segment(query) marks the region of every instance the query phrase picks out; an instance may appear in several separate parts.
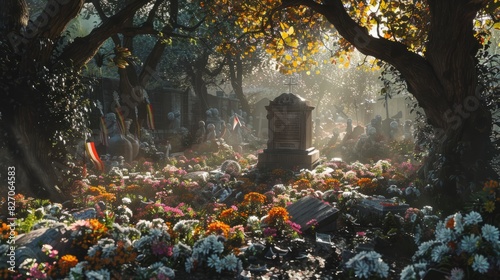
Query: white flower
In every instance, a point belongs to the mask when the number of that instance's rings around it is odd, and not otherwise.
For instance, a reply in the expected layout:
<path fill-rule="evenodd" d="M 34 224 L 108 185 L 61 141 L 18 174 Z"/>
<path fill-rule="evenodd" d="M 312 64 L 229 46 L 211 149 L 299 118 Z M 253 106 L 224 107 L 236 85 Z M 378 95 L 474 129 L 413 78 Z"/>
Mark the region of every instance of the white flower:
<path fill-rule="evenodd" d="M 247 226 L 254 228 L 256 228 L 260 227 L 260 219 L 256 216 L 249 216 L 247 220 Z"/>
<path fill-rule="evenodd" d="M 423 215 L 431 215 L 433 211 L 433 207 L 431 206 L 424 206 L 421 211 Z"/>
<path fill-rule="evenodd" d="M 151 221 L 153 225 L 153 227 L 162 228 L 165 223 L 166 222 L 162 219 L 160 218 L 156 218 Z"/>
<path fill-rule="evenodd" d="M 100 269 L 102 270 L 94 271 L 89 271 L 85 272 L 86 279 L 93 280 L 108 280 L 110 279 L 110 275 L 109 271 L 105 269 Z"/>
<path fill-rule="evenodd" d="M 354 266 L 354 269 L 356 277 L 361 278 L 369 278 L 370 274 L 370 268 L 368 264 L 364 262 L 356 262 Z"/>
<path fill-rule="evenodd" d="M 236 271 L 236 270 L 238 267 L 238 263 L 240 260 L 232 253 L 224 257 L 224 260 L 225 268 L 230 271 Z"/>
<path fill-rule="evenodd" d="M 174 225 L 173 230 L 175 232 L 188 232 L 188 231 L 193 229 L 195 225 L 199 223 L 199 220 L 191 219 L 193 220 L 182 220 L 178 222 Z"/>
<path fill-rule="evenodd" d="M 143 232 L 148 229 L 152 227 L 152 222 L 145 220 L 141 220 L 136 223 L 136 228 L 142 232 Z"/>
<path fill-rule="evenodd" d="M 450 275 L 449 278 L 446 279 L 450 280 L 460 280 L 464 279 L 465 275 L 463 270 L 460 268 L 455 267 L 450 271 Z"/>
<path fill-rule="evenodd" d="M 131 204 L 131 199 L 127 197 L 123 197 L 125 198 L 122 198 L 122 203 L 126 205 Z"/>
<path fill-rule="evenodd" d="M 478 272 L 481 273 L 485 273 L 487 272 L 489 268 L 489 264 L 487 259 L 484 256 L 480 255 L 474 255 L 474 261 L 472 265 L 473 270 Z"/>
<path fill-rule="evenodd" d="M 147 268 L 147 270 L 139 271 L 138 270 L 139 275 L 149 273 L 146 271 L 148 270 L 154 273 L 150 276 L 154 276 L 156 277 L 151 277 L 151 279 L 158 279 L 173 278 L 175 277 L 175 273 L 171 268 L 164 266 L 164 264 L 160 262 L 157 262 L 152 264 Z M 159 277 L 157 276 L 162 276 L 164 277 Z"/>
<path fill-rule="evenodd" d="M 219 266 L 221 262 L 219 256 L 214 254 L 208 258 L 207 265 L 210 267 L 215 268 Z"/>
<path fill-rule="evenodd" d="M 77 265 L 71 268 L 69 273 L 70 277 L 70 280 L 82 279 L 83 277 L 83 270 L 86 265 L 87 265 L 87 261 L 82 261 L 84 262 L 79 262 Z"/>
<path fill-rule="evenodd" d="M 185 262 L 185 266 L 186 272 L 190 273 L 191 271 L 194 267 L 194 259 L 192 257 L 188 257 L 190 258 L 187 258 Z"/>
<path fill-rule="evenodd" d="M 143 236 L 138 240 L 134 241 L 133 245 L 134 247 L 135 248 L 140 250 L 141 249 L 146 246 L 150 243 L 151 243 L 151 237 L 147 236 Z"/>
<path fill-rule="evenodd" d="M 149 236 L 151 236 L 153 238 L 159 238 L 163 235 L 163 231 L 161 229 L 155 228 L 153 229 L 149 232 Z"/>
<path fill-rule="evenodd" d="M 365 257 L 370 261 L 375 261 L 380 259 L 381 257 L 382 256 L 378 253 L 374 251 L 368 251 L 370 252 L 366 252 Z"/>
<path fill-rule="evenodd" d="M 381 258 L 374 262 L 374 270 L 377 275 L 382 278 L 386 278 L 388 277 L 389 267 Z"/>
<path fill-rule="evenodd" d="M 446 243 L 452 240 L 453 240 L 453 233 L 452 229 L 444 227 L 445 226 L 437 226 L 435 233 L 436 239 L 436 240 Z"/>
<path fill-rule="evenodd" d="M 104 246 L 102 250 L 103 252 L 103 256 L 107 258 L 108 257 L 113 256 L 114 252 L 116 248 L 116 246 L 112 244 L 108 244 Z"/>
<path fill-rule="evenodd" d="M 454 229 L 457 234 L 461 234 L 463 232 L 464 228 L 463 221 L 462 223 L 463 218 L 460 212 L 459 212 L 454 215 Z"/>
<path fill-rule="evenodd" d="M 482 235 L 484 239 L 492 243 L 497 243 L 499 240 L 499 230 L 494 226 L 487 224 L 485 224 L 482 228 Z"/>
<path fill-rule="evenodd" d="M 418 262 L 420 263 L 413 264 L 415 271 L 419 273 L 420 278 L 423 278 L 427 271 L 428 264 L 424 262 Z"/>
<path fill-rule="evenodd" d="M 474 225 L 479 223 L 482 222 L 482 218 L 480 214 L 474 211 L 472 211 L 466 215 L 464 219 L 464 225 Z"/>
<path fill-rule="evenodd" d="M 214 244 L 213 245 L 213 249 L 215 253 L 222 253 L 224 250 L 224 246 L 222 242 L 218 241 Z"/>
<path fill-rule="evenodd" d="M 87 252 L 87 255 L 90 257 L 96 256 L 95 255 L 99 250 L 99 246 L 97 245 L 93 245 L 95 246 L 90 247 Z"/>
<path fill-rule="evenodd" d="M 466 252 L 470 253 L 474 252 L 477 246 L 477 244 L 480 238 L 479 236 L 474 236 L 476 235 L 472 234 L 468 236 L 464 236 L 461 242 L 460 243 L 460 249 Z"/>
<path fill-rule="evenodd" d="M 408 265 L 401 271 L 400 275 L 400 279 L 403 280 L 411 280 L 416 279 L 416 274 L 412 265 Z"/>
<path fill-rule="evenodd" d="M 344 198 L 348 198 L 352 196 L 352 192 L 348 191 L 344 191 L 342 194 L 343 199 Z"/>
<path fill-rule="evenodd" d="M 415 256 L 423 256 L 431 247 L 437 243 L 436 241 L 427 241 L 420 244 L 420 245 L 417 252 L 416 251 Z"/>
<path fill-rule="evenodd" d="M 442 257 L 447 253 L 451 250 L 450 249 L 447 245 L 443 244 L 436 246 L 432 251 L 431 257 L 434 262 L 440 262 Z"/>

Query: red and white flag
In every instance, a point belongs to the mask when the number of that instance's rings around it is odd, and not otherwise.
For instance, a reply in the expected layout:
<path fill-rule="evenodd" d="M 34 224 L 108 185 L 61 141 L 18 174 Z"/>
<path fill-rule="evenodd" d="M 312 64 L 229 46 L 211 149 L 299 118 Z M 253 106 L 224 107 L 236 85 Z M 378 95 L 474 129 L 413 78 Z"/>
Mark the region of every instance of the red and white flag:
<path fill-rule="evenodd" d="M 101 171 L 102 173 L 104 170 L 104 164 L 101 160 L 95 148 L 95 146 L 94 142 L 86 142 L 85 145 L 86 152 L 90 159 L 93 163 L 97 170 Z"/>
<path fill-rule="evenodd" d="M 237 115 L 235 115 L 233 119 L 233 129 L 232 127 L 233 131 L 238 124 L 241 126 L 240 120 L 239 119 Z"/>

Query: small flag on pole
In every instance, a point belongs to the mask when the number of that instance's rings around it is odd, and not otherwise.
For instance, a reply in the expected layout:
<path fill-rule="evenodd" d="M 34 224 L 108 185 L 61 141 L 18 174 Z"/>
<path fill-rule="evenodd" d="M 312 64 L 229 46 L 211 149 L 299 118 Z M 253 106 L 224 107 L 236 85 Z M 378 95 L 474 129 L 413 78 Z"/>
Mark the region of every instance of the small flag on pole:
<path fill-rule="evenodd" d="M 115 109 L 117 114 L 118 120 L 118 125 L 120 129 L 121 133 L 122 134 L 124 135 L 126 131 L 125 121 L 123 115 L 121 111 L 121 107 L 116 107 Z"/>
<path fill-rule="evenodd" d="M 105 121 L 104 116 L 101 116 L 100 119 L 100 134 L 101 142 L 104 146 L 108 146 L 108 138 L 107 140 L 108 133 Z"/>
<path fill-rule="evenodd" d="M 240 120 L 239 119 L 237 115 L 235 115 L 233 119 L 233 131 L 238 124 L 241 126 Z"/>
<path fill-rule="evenodd" d="M 99 156 L 95 148 L 95 146 L 94 142 L 86 142 L 85 145 L 86 152 L 90 159 L 93 163 L 97 170 L 101 171 L 102 173 L 104 170 L 104 165 Z"/>
<path fill-rule="evenodd" d="M 154 130 L 155 130 L 154 119 L 153 111 L 152 106 L 149 102 L 146 106 L 147 106 L 147 124 L 149 129 Z"/>

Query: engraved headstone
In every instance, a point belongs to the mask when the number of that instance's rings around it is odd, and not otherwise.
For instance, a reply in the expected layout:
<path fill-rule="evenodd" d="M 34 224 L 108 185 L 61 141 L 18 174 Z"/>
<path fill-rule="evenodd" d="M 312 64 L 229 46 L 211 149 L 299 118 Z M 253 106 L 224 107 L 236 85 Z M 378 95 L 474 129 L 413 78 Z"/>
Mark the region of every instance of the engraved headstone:
<path fill-rule="evenodd" d="M 312 170 L 319 160 L 319 151 L 312 146 L 312 111 L 314 107 L 310 106 L 308 102 L 295 94 L 289 93 L 283 93 L 266 106 L 268 123 L 268 137 L 267 148 L 259 156 L 258 168 L 265 168 L 310 169 Z"/>
<path fill-rule="evenodd" d="M 317 232 L 330 232 L 336 230 L 336 226 L 339 210 L 328 204 L 312 196 L 307 196 L 300 199 L 286 208 L 291 217 L 290 219 L 301 226 L 301 231 L 305 232 L 314 225 Z M 314 219 L 317 224 L 311 223 Z"/>

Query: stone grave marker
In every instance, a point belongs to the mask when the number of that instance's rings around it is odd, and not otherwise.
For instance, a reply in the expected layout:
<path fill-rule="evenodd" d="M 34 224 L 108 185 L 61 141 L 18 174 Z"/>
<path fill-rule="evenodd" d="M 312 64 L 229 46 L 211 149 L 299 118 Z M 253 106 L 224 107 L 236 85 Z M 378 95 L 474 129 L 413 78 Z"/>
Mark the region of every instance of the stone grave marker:
<path fill-rule="evenodd" d="M 406 204 L 395 203 L 395 201 L 391 199 L 374 197 L 369 197 L 364 199 L 363 199 L 357 204 L 355 208 L 358 212 L 360 217 L 367 220 L 373 221 L 377 221 L 377 220 L 381 222 L 383 218 L 386 214 L 390 212 L 396 214 L 403 215 L 410 206 Z"/>
<path fill-rule="evenodd" d="M 312 111 L 315 107 L 309 106 L 308 102 L 295 94 L 289 93 L 283 93 L 272 101 L 266 106 L 268 123 L 268 137 L 267 148 L 259 156 L 257 167 L 272 169 L 276 168 L 293 169 L 308 169 L 312 170 L 319 160 L 319 151 L 312 146 Z"/>
<path fill-rule="evenodd" d="M 300 199 L 286 208 L 291 217 L 290 219 L 301 226 L 301 231 L 306 231 L 313 226 L 307 223 L 314 219 L 318 222 L 315 231 L 320 232 L 330 232 L 336 230 L 336 226 L 339 210 L 315 197 L 311 196 L 307 196 Z"/>
<path fill-rule="evenodd" d="M 34 230 L 28 233 L 22 234 L 16 237 L 16 266 L 19 266 L 22 262 L 28 258 L 32 258 L 36 259 L 40 262 L 50 261 L 50 259 L 46 253 L 42 251 L 42 245 L 47 244 L 51 245 L 55 249 L 59 251 L 63 255 L 67 253 L 70 248 L 69 240 L 71 233 L 64 224 L 58 223 L 49 228 L 42 228 Z"/>

